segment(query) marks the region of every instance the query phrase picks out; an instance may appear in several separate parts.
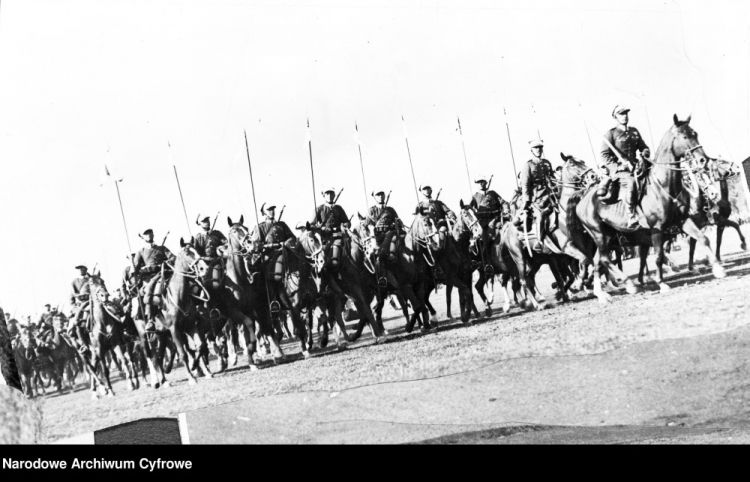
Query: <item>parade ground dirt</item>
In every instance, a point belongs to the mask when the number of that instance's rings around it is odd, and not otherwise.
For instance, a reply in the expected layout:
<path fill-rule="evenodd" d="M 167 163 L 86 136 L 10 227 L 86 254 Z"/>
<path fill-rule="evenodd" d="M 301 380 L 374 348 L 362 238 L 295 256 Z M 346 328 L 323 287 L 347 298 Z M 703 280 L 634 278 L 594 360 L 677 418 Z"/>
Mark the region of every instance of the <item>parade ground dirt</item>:
<path fill-rule="evenodd" d="M 47 438 L 50 442 L 140 418 L 173 416 L 186 411 L 192 443 L 368 443 L 750 443 L 750 363 L 750 253 L 741 252 L 735 232 L 726 232 L 722 251 L 727 277 L 718 281 L 703 263 L 706 254 L 697 248 L 698 269 L 687 272 L 687 244 L 672 253 L 682 270 L 666 277 L 673 290 L 661 293 L 653 283 L 634 296 L 609 288 L 614 302 L 602 307 L 592 295 L 577 293 L 569 304 L 555 304 L 550 275 L 545 267 L 537 278 L 548 303 L 542 312 L 525 311 L 514 305 L 509 313 L 502 313 L 500 285 L 496 285 L 492 316 L 467 327 L 445 316 L 445 289 L 432 296 L 441 323 L 434 334 L 405 333 L 403 316 L 388 307 L 384 312 L 389 338 L 377 345 L 369 334 L 340 352 L 334 344 L 304 361 L 295 342 L 285 341 L 286 362 L 275 366 L 268 360 L 258 372 L 250 372 L 243 361 L 212 379 L 201 378 L 196 386 L 188 386 L 182 365 L 169 374 L 172 387 L 155 390 L 145 386 L 131 393 L 116 374 L 115 397 L 93 401 L 81 377 L 75 394 L 51 395 L 42 401 Z M 626 274 L 636 275 L 637 260 L 625 261 Z M 709 231 L 710 242 L 715 243 L 715 232 Z M 458 311 L 455 291 L 453 313 Z"/>

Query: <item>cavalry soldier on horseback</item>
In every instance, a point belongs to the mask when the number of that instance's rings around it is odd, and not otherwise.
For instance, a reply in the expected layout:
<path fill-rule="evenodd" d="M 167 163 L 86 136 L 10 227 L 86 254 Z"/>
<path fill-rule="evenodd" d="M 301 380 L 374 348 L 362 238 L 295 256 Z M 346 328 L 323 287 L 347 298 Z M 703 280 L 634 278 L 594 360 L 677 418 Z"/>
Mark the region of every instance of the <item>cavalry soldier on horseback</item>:
<path fill-rule="evenodd" d="M 521 167 L 520 178 L 521 198 L 523 209 L 518 212 L 515 224 L 520 228 L 528 216 L 533 216 L 538 242 L 533 249 L 538 252 L 543 251 L 543 243 L 546 232 L 545 225 L 549 216 L 555 208 L 552 192 L 554 188 L 554 173 L 551 163 L 542 157 L 543 153 L 543 144 L 541 140 L 536 139 L 529 142 L 533 158 Z"/>
<path fill-rule="evenodd" d="M 270 262 L 274 263 L 273 268 L 273 275 L 274 281 L 279 281 L 283 278 L 284 262 L 282 246 L 292 247 L 296 244 L 297 238 L 286 223 L 275 219 L 275 211 L 276 205 L 271 203 L 262 203 L 261 212 L 265 216 L 265 220 L 258 225 L 251 235 L 253 247 L 254 268 L 262 271 Z M 268 286 L 269 291 L 269 297 L 273 300 L 271 304 L 271 311 L 275 314 L 280 309 L 279 304 L 275 299 L 276 295 L 273 284 Z"/>
<path fill-rule="evenodd" d="M 494 233 L 497 223 L 501 221 L 503 207 L 507 204 L 494 190 L 489 190 L 489 183 L 490 179 L 487 176 L 481 175 L 476 178 L 475 183 L 480 184 L 480 190 L 476 192 L 473 196 L 470 206 L 476 210 L 477 214 L 477 219 L 483 229 L 482 234 L 482 246 L 481 253 L 485 271 L 489 273 L 495 273 L 490 263 L 491 255 L 491 247 L 494 236 L 489 233 Z"/>
<path fill-rule="evenodd" d="M 200 225 L 203 230 L 204 231 L 195 235 L 193 242 L 193 246 L 200 256 L 203 257 L 213 258 L 217 256 L 217 248 L 226 242 L 226 238 L 224 234 L 219 231 L 212 228 L 210 218 L 207 216 L 199 220 L 201 221 L 196 220 L 196 224 Z"/>
<path fill-rule="evenodd" d="M 454 223 L 456 222 L 456 214 L 446 206 L 443 202 L 436 199 L 432 199 L 432 187 L 426 184 L 419 187 L 424 198 L 417 206 L 415 212 L 430 216 L 441 231 L 448 231 L 447 219 Z"/>
<path fill-rule="evenodd" d="M 18 321 L 14 318 L 12 316 L 9 312 L 5 312 L 6 325 L 10 339 L 13 340 L 19 335 Z"/>
<path fill-rule="evenodd" d="M 335 189 L 332 187 L 322 192 L 326 202 L 318 206 L 310 223 L 319 229 L 323 243 L 331 248 L 329 262 L 331 267 L 334 272 L 338 270 L 343 252 L 343 237 L 342 228 L 350 228 L 350 224 L 348 216 L 342 207 L 335 203 L 337 199 Z"/>
<path fill-rule="evenodd" d="M 138 236 L 146 242 L 147 246 L 138 251 L 134 259 L 135 272 L 146 285 L 144 292 L 144 307 L 146 320 L 146 331 L 153 330 L 155 326 L 153 320 L 152 300 L 156 284 L 161 278 L 160 274 L 163 266 L 166 262 L 174 259 L 174 255 L 164 246 L 155 245 L 153 241 L 154 234 L 152 229 L 148 229 Z"/>
<path fill-rule="evenodd" d="M 391 247 L 394 243 L 398 248 L 398 242 L 400 238 L 400 234 L 403 229 L 403 224 L 395 210 L 386 204 L 386 196 L 384 190 L 379 190 L 371 193 L 378 203 L 369 208 L 367 220 L 367 225 L 374 225 L 375 239 L 379 246 L 376 267 L 379 273 L 378 284 L 382 287 L 387 286 L 387 281 L 383 275 L 383 259 L 387 257 L 388 262 L 396 262 L 395 254 L 391 252 Z"/>
<path fill-rule="evenodd" d="M 72 281 L 71 288 L 70 302 L 73 309 L 73 313 L 70 318 L 70 330 L 75 325 L 80 339 L 83 340 L 81 333 L 81 329 L 79 325 L 81 321 L 89 311 L 89 298 L 90 294 L 89 279 L 90 278 L 87 267 L 83 265 L 79 265 L 75 267 L 80 271 L 80 276 Z"/>
<path fill-rule="evenodd" d="M 53 317 L 57 314 L 57 309 L 51 309 L 51 304 L 44 304 L 45 310 L 40 316 L 38 322 L 39 325 L 42 326 L 44 325 L 51 326 Z"/>
<path fill-rule="evenodd" d="M 600 198 L 605 198 L 615 177 L 619 182 L 619 198 L 626 208 L 628 230 L 636 230 L 639 225 L 638 216 L 635 210 L 637 200 L 634 171 L 638 163 L 638 156 L 648 159 L 650 155 L 650 150 L 636 128 L 628 126 L 630 109 L 621 105 L 614 107 L 612 115 L 619 125 L 607 131 L 601 150 L 601 170 L 602 178 L 597 193 Z"/>

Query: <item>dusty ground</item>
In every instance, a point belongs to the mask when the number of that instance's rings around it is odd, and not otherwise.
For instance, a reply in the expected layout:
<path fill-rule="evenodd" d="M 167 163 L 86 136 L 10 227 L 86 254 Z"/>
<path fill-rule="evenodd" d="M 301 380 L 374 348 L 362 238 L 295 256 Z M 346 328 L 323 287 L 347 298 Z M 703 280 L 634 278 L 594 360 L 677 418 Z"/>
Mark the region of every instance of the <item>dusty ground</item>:
<path fill-rule="evenodd" d="M 569 403 L 541 404 L 535 418 L 508 425 L 513 419 L 483 418 L 482 406 L 473 406 L 464 434 L 424 433 L 415 440 L 434 439 L 443 442 L 537 443 L 610 440 L 644 443 L 744 443 L 750 439 L 744 426 L 747 385 L 744 341 L 750 334 L 741 331 L 728 359 L 723 349 L 733 338 L 722 338 L 750 323 L 750 255 L 740 251 L 735 233 L 726 233 L 723 252 L 728 277 L 716 281 L 707 269 L 691 274 L 686 271 L 667 277 L 673 291 L 660 294 L 653 285 L 635 296 L 612 290 L 614 302 L 603 308 L 593 298 L 578 294 L 573 302 L 537 312 L 525 312 L 515 307 L 506 315 L 498 311 L 502 296 L 496 290 L 494 315 L 469 327 L 445 320 L 443 291 L 432 300 L 442 317 L 438 333 L 425 335 L 403 333 L 403 319 L 392 311 L 386 326 L 392 334 L 386 343 L 375 345 L 369 334 L 342 353 L 331 347 L 307 360 L 301 360 L 295 343 L 284 345 L 290 362 L 251 373 L 241 364 L 211 380 L 201 379 L 196 387 L 188 387 L 182 366 L 170 375 L 171 389 L 127 391 L 121 380 L 115 384 L 116 398 L 93 401 L 81 382 L 77 393 L 49 397 L 43 402 L 48 440 L 52 441 L 139 418 L 165 416 L 246 399 L 295 392 L 335 392 L 367 385 L 370 400 L 378 398 L 378 387 L 407 387 L 392 382 L 429 379 L 446 380 L 446 385 L 431 385 L 434 397 L 445 397 L 446 405 L 460 394 L 478 393 L 486 388 L 481 378 L 460 378 L 465 371 L 489 372 L 487 383 L 517 387 L 505 393 L 500 387 L 496 399 L 504 401 L 503 411 L 522 413 L 541 399 L 555 399 L 557 393 L 571 393 Z M 695 338 L 705 341 L 689 346 L 690 357 L 670 365 L 670 383 L 658 390 L 667 361 L 661 343 L 688 343 Z M 649 393 L 632 406 L 613 402 L 610 413 L 594 413 L 579 400 L 573 400 L 578 386 L 600 405 L 609 398 L 621 400 L 638 393 Z M 674 403 L 676 391 L 687 385 L 692 392 L 713 394 L 695 405 Z M 667 433 L 655 430 L 635 436 L 616 425 L 674 428 Z M 549 276 L 545 269 L 538 277 L 546 298 L 553 299 Z M 439 418 L 437 411 L 406 414 L 408 420 Z M 496 421 L 505 428 L 494 433 L 473 425 Z M 685 248 L 674 255 L 684 268 L 688 254 Z M 370 414 L 377 420 L 387 420 L 389 411 L 384 406 L 382 413 Z M 608 383 L 591 382 L 599 370 Z M 633 274 L 636 268 L 635 262 L 626 262 L 626 272 Z M 628 378 L 628 382 L 612 384 L 617 374 Z M 641 345 L 644 351 L 638 356 L 628 349 Z M 588 436 L 586 430 L 597 430 L 601 437 Z M 670 348 L 676 352 L 683 351 L 681 345 Z M 455 380 L 464 380 L 457 389 Z M 589 355 L 604 354 L 598 359 Z"/>

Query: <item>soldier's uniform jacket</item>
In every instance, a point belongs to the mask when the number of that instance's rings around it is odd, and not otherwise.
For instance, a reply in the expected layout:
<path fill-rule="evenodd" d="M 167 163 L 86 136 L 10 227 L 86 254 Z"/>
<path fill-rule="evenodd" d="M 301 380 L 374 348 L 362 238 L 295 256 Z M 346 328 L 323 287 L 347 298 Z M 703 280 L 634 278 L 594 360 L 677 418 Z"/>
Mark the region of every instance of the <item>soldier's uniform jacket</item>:
<path fill-rule="evenodd" d="M 392 207 L 385 205 L 381 207 L 380 205 L 375 205 L 370 208 L 368 214 L 368 224 L 374 225 L 377 234 L 386 232 L 398 228 L 397 221 L 401 221 L 400 220 L 396 212 Z"/>
<path fill-rule="evenodd" d="M 627 130 L 623 130 L 619 125 L 606 132 L 605 137 L 619 152 L 622 157 L 630 164 L 627 166 L 621 165 L 618 156 L 612 150 L 605 140 L 603 142 L 601 152 L 601 162 L 602 166 L 607 166 L 612 174 L 623 171 L 632 170 L 637 161 L 636 153 L 640 152 L 645 156 L 642 151 L 649 151 L 648 147 L 637 129 L 633 127 L 628 126 Z"/>
<path fill-rule="evenodd" d="M 502 207 L 505 202 L 494 190 L 482 191 L 480 190 L 474 194 L 470 206 L 477 210 L 477 217 L 481 220 L 490 220 L 499 216 L 500 216 Z"/>
<path fill-rule="evenodd" d="M 527 202 L 534 202 L 541 205 L 545 203 L 549 197 L 551 186 L 550 179 L 554 178 L 552 165 L 547 159 L 532 159 L 522 166 L 521 173 L 521 199 L 524 204 Z"/>
<path fill-rule="evenodd" d="M 331 230 L 331 232 L 341 232 L 341 226 L 349 223 L 347 215 L 342 207 L 336 204 L 332 205 L 325 203 L 318 206 L 313 217 L 309 223 L 317 225 L 321 227 L 325 227 Z"/>
<path fill-rule="evenodd" d="M 253 241 L 261 241 L 264 243 L 284 243 L 290 239 L 297 239 L 286 223 L 282 221 L 273 221 L 275 222 L 265 221 L 258 224 L 257 228 L 253 231 L 252 236 Z"/>
<path fill-rule="evenodd" d="M 431 199 L 423 199 L 418 205 L 416 211 L 421 212 L 431 217 L 436 222 L 444 220 L 448 217 L 455 219 L 455 215 L 442 201 Z"/>
<path fill-rule="evenodd" d="M 157 273 L 161 268 L 161 264 L 174 257 L 168 248 L 154 244 L 153 246 L 142 248 L 136 255 L 134 261 L 136 267 L 136 271 L 146 274 Z"/>
<path fill-rule="evenodd" d="M 226 237 L 219 230 L 213 230 L 209 233 L 205 232 L 198 233 L 194 238 L 193 242 L 194 248 L 200 256 L 206 256 L 206 249 L 209 244 L 210 238 L 213 238 L 212 245 L 214 246 L 218 246 L 222 244 L 226 241 Z"/>
<path fill-rule="evenodd" d="M 70 299 L 71 305 L 75 305 L 79 301 L 83 302 L 88 300 L 88 296 L 90 293 L 90 288 L 88 282 L 88 276 L 84 277 L 81 277 L 74 279 L 71 285 L 71 294 Z M 50 318 L 50 324 L 52 314 L 49 312 Z"/>

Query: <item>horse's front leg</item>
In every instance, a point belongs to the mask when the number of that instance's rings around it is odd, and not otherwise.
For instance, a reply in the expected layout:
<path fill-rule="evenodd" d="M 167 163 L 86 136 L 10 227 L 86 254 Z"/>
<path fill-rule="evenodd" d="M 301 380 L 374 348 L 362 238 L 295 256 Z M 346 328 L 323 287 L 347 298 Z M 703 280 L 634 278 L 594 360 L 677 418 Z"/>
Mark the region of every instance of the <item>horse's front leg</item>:
<path fill-rule="evenodd" d="M 133 364 L 129 352 L 123 349 L 124 344 L 113 346 L 112 351 L 114 352 L 114 356 L 119 362 L 120 366 L 124 368 L 128 381 L 130 391 L 137 389 L 137 374 L 135 374 Z"/>
<path fill-rule="evenodd" d="M 176 315 L 168 314 L 168 317 L 172 318 L 169 323 L 169 327 L 173 342 L 174 342 L 176 350 L 180 356 L 185 368 L 185 370 L 188 376 L 188 385 L 194 385 L 198 382 L 191 370 L 191 365 L 185 344 L 181 336 L 177 326 L 180 321 Z"/>
<path fill-rule="evenodd" d="M 714 277 L 720 279 L 726 276 L 725 270 L 718 260 L 710 246 L 709 240 L 697 226 L 692 219 L 688 218 L 682 226 L 682 231 L 696 240 L 708 250 L 708 257 L 709 261 L 712 266 L 712 270 Z"/>

